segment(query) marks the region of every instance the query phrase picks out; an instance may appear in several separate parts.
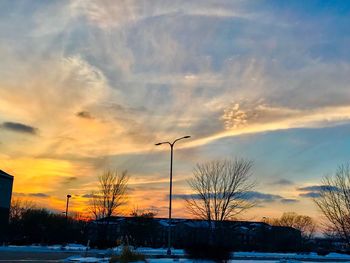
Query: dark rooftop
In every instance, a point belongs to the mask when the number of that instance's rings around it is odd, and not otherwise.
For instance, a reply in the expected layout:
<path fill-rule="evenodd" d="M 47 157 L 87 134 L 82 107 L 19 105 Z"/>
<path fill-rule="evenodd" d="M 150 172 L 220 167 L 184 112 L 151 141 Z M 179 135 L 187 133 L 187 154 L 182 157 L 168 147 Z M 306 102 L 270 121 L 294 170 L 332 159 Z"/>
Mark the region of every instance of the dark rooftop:
<path fill-rule="evenodd" d="M 13 176 L 1 170 L 0 171 L 0 177 L 9 179 L 13 179 Z"/>

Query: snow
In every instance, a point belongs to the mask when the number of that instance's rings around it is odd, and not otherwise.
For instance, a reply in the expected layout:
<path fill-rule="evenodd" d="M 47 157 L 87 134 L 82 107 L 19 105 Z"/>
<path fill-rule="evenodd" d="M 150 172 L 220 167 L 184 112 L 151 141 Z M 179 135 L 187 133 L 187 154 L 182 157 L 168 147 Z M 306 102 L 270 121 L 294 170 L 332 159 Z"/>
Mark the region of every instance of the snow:
<path fill-rule="evenodd" d="M 89 257 L 73 256 L 64 260 L 64 262 L 71 262 L 88 263 L 107 263 L 109 262 L 109 258 L 103 258 Z"/>
<path fill-rule="evenodd" d="M 162 259 L 147 259 L 147 263 L 178 263 L 176 262 L 183 263 L 194 263 L 192 262 L 201 263 L 214 263 L 214 261 L 204 260 L 181 259 L 177 259 L 166 258 Z M 88 258 L 75 257 L 77 258 L 71 258 L 67 261 L 67 259 L 65 262 L 72 262 L 91 263 L 104 263 L 108 262 L 108 259 L 102 259 L 90 257 Z M 289 260 L 274 261 L 268 260 L 259 260 L 258 263 L 305 263 L 301 261 Z M 229 263 L 255 263 L 258 261 L 254 260 L 230 260 Z M 142 261 L 138 261 L 140 262 L 134 262 L 137 263 L 145 263 Z"/>
<path fill-rule="evenodd" d="M 178 262 L 183 263 L 194 263 L 192 262 L 201 263 L 213 263 L 213 261 L 206 260 L 202 260 L 184 259 L 175 260 L 173 259 L 151 259 L 146 261 L 149 263 L 174 263 Z M 246 260 L 230 260 L 229 263 L 256 263 L 256 261 Z M 276 263 L 276 261 L 260 261 L 259 259 L 258 263 Z"/>
<path fill-rule="evenodd" d="M 79 244 L 68 244 L 62 248 L 64 248 L 64 250 L 74 251 L 72 250 L 77 251 L 86 251 L 87 249 L 87 247 L 83 245 Z"/>
<path fill-rule="evenodd" d="M 137 252 L 145 255 L 147 256 L 164 255 L 162 256 L 167 255 L 167 248 L 157 248 L 141 247 L 136 248 L 138 249 L 133 249 Z M 182 249 L 172 249 L 171 251 L 172 255 L 179 256 L 183 256 L 185 255 L 185 251 Z M 113 251 L 117 254 L 118 254 L 122 251 L 123 247 L 121 246 L 113 249 Z M 134 248 L 132 247 L 131 247 L 132 249 Z"/>
<path fill-rule="evenodd" d="M 333 253 L 330 253 L 324 257 L 330 258 L 334 258 L 349 259 L 350 261 L 350 255 L 345 254 Z"/>
<path fill-rule="evenodd" d="M 307 259 L 318 260 L 322 259 L 323 260 L 337 259 L 350 260 L 350 255 L 344 254 L 335 253 L 331 253 L 325 256 L 321 256 L 316 253 L 299 253 L 301 254 L 295 253 L 276 253 L 256 252 L 235 252 L 233 253 L 234 257 L 245 258 L 259 258 L 280 259 L 296 259 L 305 260 Z"/>
<path fill-rule="evenodd" d="M 229 263 L 251 263 L 255 262 L 262 263 L 292 263 L 315 262 L 330 262 L 339 261 L 343 262 L 349 260 L 350 262 L 350 256 L 345 254 L 331 253 L 326 256 L 320 256 L 315 253 L 306 253 L 302 254 L 292 253 L 273 253 L 251 252 L 235 252 L 233 254 L 236 259 L 230 260 Z M 148 258 L 147 261 L 149 263 L 169 263 L 173 262 L 188 263 L 195 261 L 194 260 L 185 258 L 185 254 L 184 250 L 178 249 L 173 249 L 171 254 L 182 258 Z M 140 248 L 134 249 L 139 253 L 146 255 L 146 257 L 159 256 L 166 256 L 167 249 L 159 248 L 157 249 L 142 247 Z M 106 259 L 92 258 L 72 258 L 69 262 L 95 262 L 99 263 L 106 262 Z M 122 251 L 122 247 L 118 247 L 113 249 L 114 253 L 118 254 Z M 197 260 L 194 262 L 202 263 L 211 263 L 214 261 L 204 260 Z"/>
<path fill-rule="evenodd" d="M 229 261 L 231 263 L 250 263 L 254 262 L 265 263 L 284 263 L 317 262 L 343 262 L 347 261 L 350 262 L 350 255 L 335 253 L 331 253 L 325 256 L 321 256 L 316 253 L 276 253 L 254 252 L 233 252 L 234 259 Z M 44 252 L 70 252 L 80 254 L 84 254 L 87 248 L 86 246 L 78 244 L 68 244 L 64 246 L 60 245 L 42 246 L 35 245 L 27 246 L 0 246 L 0 251 L 14 252 L 33 252 L 37 253 Z M 136 252 L 144 254 L 148 258 L 146 262 L 153 263 L 168 263 L 172 262 L 189 263 L 194 261 L 186 258 L 185 251 L 181 249 L 172 249 L 172 255 L 178 257 L 177 259 L 170 258 L 166 258 L 167 248 L 160 248 L 140 247 L 136 249 Z M 87 257 L 83 257 L 80 255 L 71 256 L 63 262 L 83 262 L 90 263 L 94 262 L 99 263 L 109 262 L 107 256 L 113 254 L 119 254 L 122 250 L 122 246 L 107 250 L 97 250 L 93 249 L 89 251 L 96 255 L 101 255 L 101 258 Z M 199 260 L 195 261 L 199 263 L 208 263 L 212 261 Z M 165 258 L 151 258 L 159 256 Z"/>
<path fill-rule="evenodd" d="M 0 251 L 8 251 L 35 252 L 46 252 L 67 251 L 86 251 L 87 247 L 83 245 L 79 244 L 68 244 L 64 246 L 60 245 L 41 246 L 37 245 L 23 246 L 11 246 L 13 245 L 7 246 L 0 246 Z"/>
<path fill-rule="evenodd" d="M 192 262 L 201 263 L 214 263 L 213 261 L 207 260 L 195 260 L 195 261 L 191 259 L 178 259 L 165 258 L 161 259 L 147 259 L 147 263 L 178 263 L 176 262 L 183 263 L 194 263 Z M 87 258 L 79 257 L 71 257 L 67 259 L 63 262 L 69 262 L 90 263 L 107 263 L 109 259 L 105 258 L 101 259 L 102 258 L 86 257 Z M 260 260 L 257 262 L 262 263 L 301 263 L 303 262 L 297 261 L 272 261 Z M 252 260 L 230 260 L 229 263 L 255 263 L 258 261 Z M 145 263 L 142 261 L 138 261 L 140 262 L 134 262 L 137 263 Z"/>

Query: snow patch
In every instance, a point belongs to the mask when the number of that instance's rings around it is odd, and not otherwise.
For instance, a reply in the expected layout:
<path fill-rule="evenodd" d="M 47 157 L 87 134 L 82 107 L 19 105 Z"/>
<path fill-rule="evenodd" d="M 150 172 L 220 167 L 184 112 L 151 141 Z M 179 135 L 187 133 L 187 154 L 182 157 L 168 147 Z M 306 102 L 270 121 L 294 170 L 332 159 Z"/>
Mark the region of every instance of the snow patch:
<path fill-rule="evenodd" d="M 64 262 L 71 262 L 88 263 L 107 263 L 109 262 L 109 258 L 103 258 L 87 257 L 73 256 L 64 260 Z"/>

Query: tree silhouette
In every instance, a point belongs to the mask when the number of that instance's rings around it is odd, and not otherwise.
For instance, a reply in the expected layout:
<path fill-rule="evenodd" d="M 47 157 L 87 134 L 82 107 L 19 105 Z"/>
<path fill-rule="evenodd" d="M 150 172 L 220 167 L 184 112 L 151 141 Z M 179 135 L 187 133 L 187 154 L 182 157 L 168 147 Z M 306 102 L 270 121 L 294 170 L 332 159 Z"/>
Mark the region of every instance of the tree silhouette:
<path fill-rule="evenodd" d="M 193 173 L 194 174 L 193 178 L 188 181 L 190 187 L 194 193 L 186 198 L 187 207 L 190 213 L 195 216 L 202 219 L 208 220 L 209 224 L 213 220 L 218 221 L 222 221 L 230 219 L 244 211 L 254 206 L 254 202 L 248 200 L 248 193 L 255 187 L 255 183 L 251 181 L 251 174 L 252 162 L 242 159 L 234 159 L 232 160 L 213 161 L 197 165 Z"/>
<path fill-rule="evenodd" d="M 322 184 L 323 184 L 320 188 L 319 197 L 315 198 L 314 197 L 314 201 L 323 214 L 327 220 L 326 227 L 327 225 L 327 232 L 333 235 L 340 237 L 350 244 L 350 168 L 348 164 L 339 166 L 336 172 L 333 176 L 328 176 L 323 178 Z"/>
<path fill-rule="evenodd" d="M 116 170 L 112 171 L 106 170 L 103 174 L 98 177 L 99 183 L 99 189 L 91 194 L 90 202 L 89 207 L 91 212 L 96 219 L 107 218 L 111 216 L 116 214 L 118 208 L 125 203 L 126 199 L 126 195 L 128 180 L 129 178 L 126 171 L 121 172 L 121 173 Z"/>
<path fill-rule="evenodd" d="M 283 226 L 292 227 L 301 231 L 301 234 L 304 241 L 308 241 L 313 238 L 314 235 L 316 230 L 316 224 L 314 220 L 310 217 L 305 215 L 300 215 L 294 212 L 286 212 L 279 218 L 264 218 L 263 220 L 264 222 L 274 226 Z"/>

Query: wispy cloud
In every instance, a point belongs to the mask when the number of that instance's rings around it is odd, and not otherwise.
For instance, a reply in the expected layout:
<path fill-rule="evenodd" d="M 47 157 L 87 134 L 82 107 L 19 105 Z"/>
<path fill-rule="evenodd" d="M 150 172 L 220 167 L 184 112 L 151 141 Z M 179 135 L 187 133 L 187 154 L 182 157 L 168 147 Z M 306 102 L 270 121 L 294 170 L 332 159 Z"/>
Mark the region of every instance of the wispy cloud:
<path fill-rule="evenodd" d="M 337 191 L 338 189 L 338 188 L 334 186 L 324 185 L 313 185 L 309 186 L 301 187 L 297 188 L 297 190 L 302 191 L 312 191 L 317 192 L 325 190 L 333 190 Z"/>
<path fill-rule="evenodd" d="M 80 197 L 87 198 L 91 198 L 95 196 L 92 194 L 85 194 Z"/>
<path fill-rule="evenodd" d="M 249 191 L 242 196 L 242 199 L 252 201 L 257 201 L 263 203 L 279 202 L 288 204 L 289 203 L 295 203 L 299 201 L 295 199 L 284 198 L 280 195 L 271 194 L 255 191 Z M 185 200 L 186 199 L 191 198 L 199 200 L 203 199 L 197 194 L 176 194 L 172 196 L 175 199 Z"/>
<path fill-rule="evenodd" d="M 62 180 L 62 184 L 65 185 L 67 185 L 77 181 L 78 179 L 78 177 L 74 176 L 70 176 L 72 177 L 67 177 Z"/>
<path fill-rule="evenodd" d="M 281 200 L 283 199 L 283 197 L 279 195 L 271 194 L 264 193 L 255 191 L 251 191 L 251 192 L 246 193 L 243 198 L 249 200 L 254 200 L 268 203 Z"/>
<path fill-rule="evenodd" d="M 285 198 L 286 199 L 281 199 L 281 202 L 285 204 L 292 204 L 300 202 L 301 201 L 297 199 L 293 199 Z"/>
<path fill-rule="evenodd" d="M 345 25 L 349 24 L 348 10 L 343 3 L 332 4 L 298 3 L 260 3 L 256 1 L 233 1 L 229 0 L 209 1 L 180 0 L 168 1 L 152 0 L 147 4 L 137 0 L 119 1 L 72 0 L 67 2 L 49 1 L 34 3 L 21 3 L 19 9 L 16 1 L 2 2 L 0 10 L 0 38 L 0 119 L 2 135 L 0 159 L 4 166 L 16 172 L 21 179 L 15 186 L 20 193 L 27 187 L 33 192 L 54 191 L 60 194 L 63 188 L 72 188 L 81 182 L 83 188 L 94 187 L 94 181 L 101 168 L 114 165 L 127 166 L 138 176 L 138 183 L 158 192 L 156 198 L 164 198 L 164 193 L 156 189 L 161 180 L 150 180 L 149 174 L 161 174 L 165 179 L 168 172 L 168 148 L 154 148 L 155 141 L 174 139 L 185 134 L 191 135 L 192 139 L 178 144 L 176 149 L 177 171 L 182 179 L 187 178 L 194 163 L 228 154 L 246 154 L 257 159 L 263 182 L 269 174 L 283 178 L 318 161 L 317 153 L 312 152 L 312 146 L 299 155 L 291 170 L 289 148 L 279 148 L 278 158 L 263 158 L 270 155 L 277 131 L 285 131 L 297 128 L 312 129 L 312 135 L 317 129 L 350 123 L 349 90 L 350 57 L 344 36 L 348 35 Z M 284 198 L 285 193 L 267 194 L 272 184 L 266 183 L 252 196 L 264 202 L 294 203 L 294 198 Z M 258 145 L 248 139 L 243 149 L 255 149 L 247 152 L 235 149 L 227 140 L 244 140 L 248 134 L 274 137 Z M 346 144 L 339 141 L 338 159 L 348 156 Z M 275 186 L 287 186 L 293 183 L 283 179 L 275 182 Z M 316 189 L 298 189 L 301 195 L 317 192 Z M 179 183 L 179 193 L 187 191 L 184 183 Z M 305 179 L 299 177 L 294 182 L 301 185 Z M 328 137 L 330 143 L 337 143 L 338 138 Z M 38 135 L 40 130 L 40 136 L 17 136 L 21 134 Z M 259 163 L 260 158 L 266 160 L 265 164 Z"/>
<path fill-rule="evenodd" d="M 243 13 L 242 10 L 238 11 L 234 11 L 234 8 L 225 8 L 219 4 L 215 4 L 209 1 L 202 1 L 200 6 L 194 1 L 187 1 L 179 0 L 165 4 L 160 1 L 152 1 L 147 5 L 143 5 L 134 0 L 129 0 L 122 3 L 118 3 L 108 0 L 102 0 L 97 3 L 89 0 L 87 1 L 76 0 L 71 2 L 71 8 L 74 14 L 79 16 L 81 15 L 87 17 L 92 24 L 96 25 L 105 30 L 113 28 L 125 26 L 139 22 L 140 20 L 144 20 L 156 17 L 164 17 L 176 15 L 201 16 L 218 18 L 222 17 L 226 18 L 231 17 L 252 18 L 252 14 Z M 232 3 L 228 6 L 233 7 L 237 10 L 239 7 L 239 3 L 235 1 L 234 6 Z M 152 8 L 155 4 L 158 8 Z"/>
<path fill-rule="evenodd" d="M 284 179 L 280 179 L 278 180 L 273 182 L 270 184 L 284 186 L 289 186 L 294 185 L 294 182 L 290 181 L 292 180 Z"/>
<path fill-rule="evenodd" d="M 78 117 L 88 119 L 93 119 L 93 117 L 90 112 L 86 111 L 79 111 L 81 112 L 77 112 L 76 115 Z"/>
<path fill-rule="evenodd" d="M 299 194 L 300 197 L 313 198 L 317 198 L 321 196 L 320 192 L 305 192 L 307 193 L 303 193 Z"/>
<path fill-rule="evenodd" d="M 38 133 L 38 129 L 32 126 L 16 122 L 5 122 L 1 124 L 0 127 L 1 128 L 12 131 L 22 133 L 34 135 L 37 135 Z"/>
<path fill-rule="evenodd" d="M 312 185 L 310 186 L 301 187 L 297 188 L 297 190 L 302 192 L 304 192 L 299 194 L 300 197 L 312 198 L 316 198 L 320 197 L 321 193 L 319 192 L 327 190 L 336 191 L 340 190 L 338 188 L 334 186 L 324 185 Z"/>
<path fill-rule="evenodd" d="M 28 197 L 43 198 L 49 198 L 50 196 L 50 195 L 43 193 L 22 193 L 14 192 L 13 194 L 18 197 Z"/>

